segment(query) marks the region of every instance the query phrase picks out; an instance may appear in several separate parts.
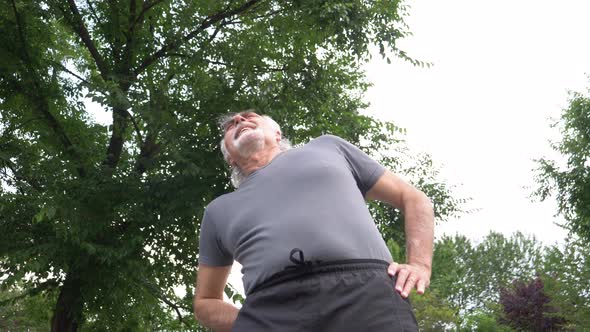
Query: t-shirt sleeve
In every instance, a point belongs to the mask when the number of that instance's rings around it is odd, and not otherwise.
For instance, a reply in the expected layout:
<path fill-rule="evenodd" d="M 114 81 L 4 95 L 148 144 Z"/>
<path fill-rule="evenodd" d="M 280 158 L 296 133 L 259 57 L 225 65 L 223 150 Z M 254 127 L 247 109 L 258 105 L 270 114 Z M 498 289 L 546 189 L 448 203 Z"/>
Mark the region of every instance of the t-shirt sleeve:
<path fill-rule="evenodd" d="M 354 145 L 339 137 L 331 135 L 327 135 L 336 143 L 341 154 L 343 155 L 347 162 L 350 170 L 356 181 L 358 187 L 364 197 L 367 191 L 369 191 L 385 171 L 385 168 L 372 158 Z"/>
<path fill-rule="evenodd" d="M 201 264 L 212 266 L 225 266 L 233 264 L 233 257 L 224 247 L 220 239 L 220 234 L 218 234 L 215 221 L 209 212 L 205 209 L 201 225 L 199 236 L 199 263 Z"/>

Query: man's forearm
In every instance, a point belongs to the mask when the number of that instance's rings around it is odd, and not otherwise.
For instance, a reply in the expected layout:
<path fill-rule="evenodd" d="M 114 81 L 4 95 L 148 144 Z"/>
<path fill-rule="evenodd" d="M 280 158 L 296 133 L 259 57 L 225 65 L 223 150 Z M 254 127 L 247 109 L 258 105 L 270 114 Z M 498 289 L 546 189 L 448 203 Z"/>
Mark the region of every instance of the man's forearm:
<path fill-rule="evenodd" d="M 434 232 L 434 215 L 432 205 L 429 199 L 423 193 L 419 192 L 406 199 L 404 206 L 404 213 L 406 238 L 407 256 L 408 264 L 419 264 L 431 269 L 432 263 Z"/>
<path fill-rule="evenodd" d="M 230 331 L 238 315 L 238 308 L 222 300 L 216 299 L 200 299 L 194 301 L 196 319 L 203 325 L 212 329 L 217 332 L 223 332 Z"/>

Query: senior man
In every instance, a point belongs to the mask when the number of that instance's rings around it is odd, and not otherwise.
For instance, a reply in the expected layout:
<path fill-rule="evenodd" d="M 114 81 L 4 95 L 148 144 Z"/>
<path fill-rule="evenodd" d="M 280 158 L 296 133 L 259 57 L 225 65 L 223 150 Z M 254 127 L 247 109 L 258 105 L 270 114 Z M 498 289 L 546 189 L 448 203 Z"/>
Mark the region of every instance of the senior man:
<path fill-rule="evenodd" d="M 429 285 L 433 245 L 433 212 L 430 200 L 422 193 L 385 169 L 355 146 L 336 136 L 324 135 L 300 147 L 291 149 L 278 124 L 269 117 L 249 111 L 231 115 L 223 123 L 224 136 L 220 147 L 232 171 L 232 183 L 238 189 L 213 200 L 205 210 L 200 233 L 200 250 L 194 306 L 195 317 L 204 325 L 218 331 L 415 331 L 418 327 L 407 297 L 413 288 L 421 295 Z M 404 214 L 407 243 L 407 264 L 394 263 L 367 209 L 365 199 L 380 200 L 402 210 Z M 234 259 L 241 263 L 246 299 L 240 310 L 223 300 L 224 289 Z"/>

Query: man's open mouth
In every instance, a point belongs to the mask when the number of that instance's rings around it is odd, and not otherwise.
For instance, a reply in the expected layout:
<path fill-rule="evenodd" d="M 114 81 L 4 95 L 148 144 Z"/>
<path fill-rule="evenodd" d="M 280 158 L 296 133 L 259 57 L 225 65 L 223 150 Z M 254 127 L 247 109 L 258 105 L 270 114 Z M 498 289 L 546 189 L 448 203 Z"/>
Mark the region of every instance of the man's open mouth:
<path fill-rule="evenodd" d="M 241 137 L 241 134 L 248 130 L 252 130 L 254 128 L 248 127 L 244 127 L 236 131 L 235 139 L 237 139 L 240 135 Z"/>

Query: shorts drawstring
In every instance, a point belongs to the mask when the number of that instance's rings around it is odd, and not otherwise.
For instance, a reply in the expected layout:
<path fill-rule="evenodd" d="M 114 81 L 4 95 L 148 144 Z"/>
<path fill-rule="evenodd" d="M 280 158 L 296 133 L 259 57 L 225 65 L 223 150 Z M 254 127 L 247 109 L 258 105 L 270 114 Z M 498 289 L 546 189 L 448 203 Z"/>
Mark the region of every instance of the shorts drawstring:
<path fill-rule="evenodd" d="M 312 261 L 305 261 L 303 252 L 300 248 L 295 248 L 290 251 L 289 260 L 295 265 L 290 265 L 285 267 L 284 270 L 303 269 L 309 269 L 315 264 L 319 265 L 321 262 L 320 260 Z M 299 255 L 298 259 L 293 255 L 297 253 L 299 254 Z"/>

